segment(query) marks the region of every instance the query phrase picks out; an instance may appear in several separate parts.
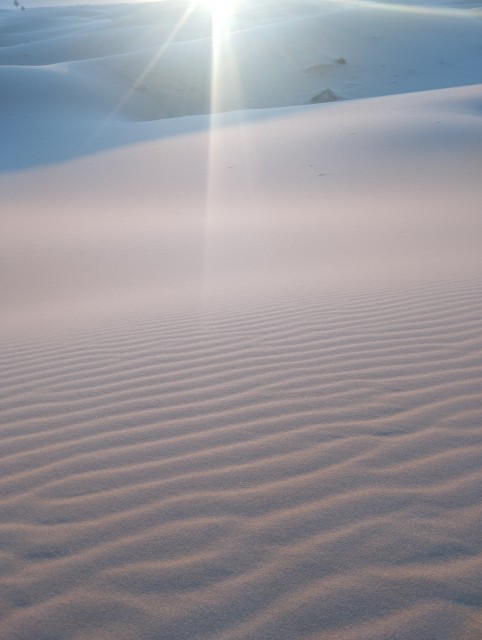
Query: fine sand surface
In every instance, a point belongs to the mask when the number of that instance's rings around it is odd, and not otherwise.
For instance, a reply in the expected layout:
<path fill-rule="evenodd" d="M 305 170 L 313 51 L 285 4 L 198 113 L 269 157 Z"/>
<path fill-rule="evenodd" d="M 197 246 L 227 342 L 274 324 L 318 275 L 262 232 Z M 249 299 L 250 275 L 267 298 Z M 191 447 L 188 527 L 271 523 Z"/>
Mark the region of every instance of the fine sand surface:
<path fill-rule="evenodd" d="M 62 5 L 35 1 L 22 11 L 0 3 L 0 640 L 482 640 L 482 11 L 476 2 L 413 5 L 262 0 L 241 5 L 228 33 L 212 28 L 209 13 L 199 8 L 183 19 L 188 3 Z"/>

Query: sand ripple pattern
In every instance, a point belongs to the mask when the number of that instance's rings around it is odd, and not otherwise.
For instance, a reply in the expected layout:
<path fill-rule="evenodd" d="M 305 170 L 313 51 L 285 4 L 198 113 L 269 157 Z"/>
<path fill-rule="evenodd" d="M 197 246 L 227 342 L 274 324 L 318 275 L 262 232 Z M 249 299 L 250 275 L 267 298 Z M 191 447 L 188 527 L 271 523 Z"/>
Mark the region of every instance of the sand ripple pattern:
<path fill-rule="evenodd" d="M 35 341 L 4 341 L 1 354 L 0 469 L 0 637 L 4 640 L 466 640 L 482 638 L 482 288 L 476 282 L 352 294 L 308 295 L 242 306 L 212 307 L 123 321 Z"/>

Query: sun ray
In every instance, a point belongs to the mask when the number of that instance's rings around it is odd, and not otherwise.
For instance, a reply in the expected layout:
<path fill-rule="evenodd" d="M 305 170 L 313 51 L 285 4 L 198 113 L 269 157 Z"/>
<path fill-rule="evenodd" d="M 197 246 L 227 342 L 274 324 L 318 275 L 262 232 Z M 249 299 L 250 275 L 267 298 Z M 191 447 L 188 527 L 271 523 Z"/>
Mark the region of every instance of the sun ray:
<path fill-rule="evenodd" d="M 223 195 L 226 168 L 223 163 L 225 154 L 222 146 L 223 136 L 219 135 L 221 112 L 229 109 L 231 92 L 237 94 L 241 89 L 238 76 L 235 56 L 231 46 L 232 28 L 235 21 L 237 6 L 240 0 L 203 0 L 197 3 L 210 13 L 211 25 L 210 111 L 207 156 L 207 173 L 206 196 L 204 216 L 204 245 L 203 286 L 205 294 L 210 288 L 211 282 L 210 274 L 215 271 L 216 247 L 219 237 L 220 226 L 223 226 L 223 221 L 219 219 L 220 214 L 219 210 Z"/>
<path fill-rule="evenodd" d="M 128 89 L 121 97 L 116 104 L 83 144 L 83 149 L 87 148 L 95 139 L 107 125 L 108 123 L 127 103 L 134 93 L 136 89 L 149 74 L 156 64 L 160 62 L 170 44 L 174 41 L 175 38 L 182 28 L 187 22 L 199 4 L 198 2 L 190 2 L 183 14 L 160 47 L 152 57 L 139 75 L 132 82 Z"/>

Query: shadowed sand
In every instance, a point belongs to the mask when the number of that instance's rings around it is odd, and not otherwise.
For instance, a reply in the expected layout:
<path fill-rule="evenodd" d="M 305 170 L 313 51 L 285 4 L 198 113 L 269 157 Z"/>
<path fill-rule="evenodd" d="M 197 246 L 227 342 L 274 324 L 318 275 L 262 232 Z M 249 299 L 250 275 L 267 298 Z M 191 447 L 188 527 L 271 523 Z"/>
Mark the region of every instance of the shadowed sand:
<path fill-rule="evenodd" d="M 181 29 L 139 85 L 139 73 L 182 14 L 176 2 L 137 5 L 58 7 L 0 12 L 0 123 L 4 143 L 0 179 L 1 234 L 0 443 L 0 638 L 8 640 L 474 640 L 482 638 L 482 337 L 481 224 L 482 96 L 482 25 L 477 11 L 400 13 L 374 8 L 280 2 L 241 12 L 225 47 L 234 52 L 216 97 L 210 90 L 210 23 L 200 10 Z M 309 105 L 310 100 L 328 89 L 345 100 Z M 202 83 L 196 98 L 187 88 L 190 74 Z"/>

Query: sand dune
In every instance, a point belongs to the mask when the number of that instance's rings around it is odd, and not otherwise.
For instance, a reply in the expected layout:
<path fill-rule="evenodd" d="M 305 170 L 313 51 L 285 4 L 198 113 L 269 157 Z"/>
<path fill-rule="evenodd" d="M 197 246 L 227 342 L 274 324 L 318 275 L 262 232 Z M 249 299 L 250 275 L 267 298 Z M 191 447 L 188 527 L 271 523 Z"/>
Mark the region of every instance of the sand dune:
<path fill-rule="evenodd" d="M 0 301 L 0 636 L 1 640 L 479 640 L 482 636 L 482 466 L 482 241 L 480 168 L 482 164 L 482 25 L 476 3 L 429 5 L 405 11 L 371 5 L 280 1 L 243 4 L 222 44 L 212 36 L 208 13 L 198 10 L 171 36 L 186 6 L 185 2 L 37 7 L 35 0 L 24 11 L 0 10 Z M 308 104 L 319 95 L 345 98 L 328 104 Z"/>
<path fill-rule="evenodd" d="M 447 284 L 407 290 L 381 289 L 351 297 L 336 293 L 260 303 L 250 308 L 211 309 L 113 324 L 30 343 L 13 341 L 5 345 L 2 365 L 1 528 L 4 609 L 3 637 L 162 638 L 212 637 L 217 638 L 477 638 L 481 628 L 480 613 L 480 487 L 481 283 Z"/>
<path fill-rule="evenodd" d="M 51 117 L 65 109 L 64 99 L 75 109 L 111 112 L 122 119 L 151 120 L 167 117 L 252 108 L 278 107 L 305 104 L 328 89 L 341 98 L 357 98 L 480 83 L 480 21 L 475 14 L 437 15 L 411 12 L 399 13 L 380 8 L 347 9 L 331 3 L 315 9 L 311 2 L 311 15 L 287 19 L 279 9 L 268 22 L 262 9 L 232 27 L 234 32 L 220 44 L 210 36 L 210 23 L 200 9 L 169 39 L 181 11 L 173 12 L 171 2 L 140 6 L 136 12 L 131 5 L 109 7 L 70 9 L 68 14 L 59 16 L 61 24 L 69 20 L 70 31 L 53 32 L 47 40 L 41 29 L 45 22 L 42 11 L 33 9 L 27 18 L 27 32 L 15 31 L 15 38 L 0 50 L 0 65 L 33 66 L 26 78 L 20 69 L 0 69 L 2 83 L 15 82 L 15 92 L 6 84 L 4 93 L 17 96 L 16 110 L 24 101 L 35 100 L 40 109 L 44 104 Z M 213 46 L 222 48 L 216 65 L 216 92 L 211 91 Z M 151 24 L 145 25 L 146 11 L 150 11 Z M 11 20 L 5 20 L 7 30 L 11 30 Z M 63 99 L 57 106 L 55 100 L 61 94 Z M 16 25 L 25 17 L 19 14 Z"/>
<path fill-rule="evenodd" d="M 4 258 L 4 325 L 36 327 L 60 314 L 63 319 L 129 310 L 134 302 L 139 309 L 223 297 L 241 299 L 309 289 L 354 288 L 395 282 L 408 283 L 431 279 L 474 277 L 480 267 L 479 165 L 481 142 L 479 133 L 482 108 L 479 86 L 265 112 L 224 114 L 211 132 L 209 117 L 148 122 L 137 130 L 144 141 L 132 142 L 123 127 L 107 126 L 92 143 L 94 147 L 125 143 L 108 151 L 88 153 L 73 161 L 0 176 L 6 232 L 0 246 Z M 174 136 L 171 121 L 185 128 Z M 40 145 L 35 151 L 41 158 L 47 151 Z M 65 145 L 70 142 L 64 130 L 59 127 Z"/>

